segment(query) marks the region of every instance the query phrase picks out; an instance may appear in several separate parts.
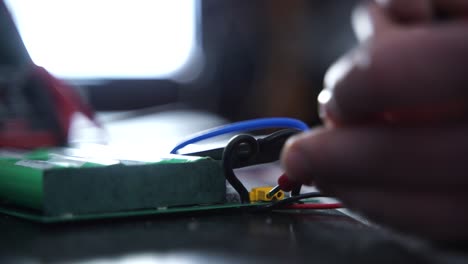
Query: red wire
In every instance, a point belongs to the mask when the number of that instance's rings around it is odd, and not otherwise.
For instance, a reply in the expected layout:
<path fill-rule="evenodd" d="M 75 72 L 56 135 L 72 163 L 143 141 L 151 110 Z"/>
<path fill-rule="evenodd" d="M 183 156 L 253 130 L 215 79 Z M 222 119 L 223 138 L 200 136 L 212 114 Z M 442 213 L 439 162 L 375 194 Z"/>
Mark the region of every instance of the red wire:
<path fill-rule="evenodd" d="M 281 207 L 283 209 L 334 209 L 343 208 L 343 205 L 340 203 L 312 203 L 308 204 L 294 204 Z"/>

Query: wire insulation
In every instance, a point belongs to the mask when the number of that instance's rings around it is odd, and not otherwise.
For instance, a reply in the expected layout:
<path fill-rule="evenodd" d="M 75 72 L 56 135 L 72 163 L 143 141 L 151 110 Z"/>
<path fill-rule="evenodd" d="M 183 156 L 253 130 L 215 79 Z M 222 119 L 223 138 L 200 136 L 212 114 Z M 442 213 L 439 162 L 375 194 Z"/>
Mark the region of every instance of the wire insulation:
<path fill-rule="evenodd" d="M 242 132 L 258 130 L 262 129 L 275 128 L 288 128 L 297 129 L 303 131 L 309 130 L 309 127 L 303 122 L 297 119 L 289 118 L 259 118 L 261 119 L 256 119 L 234 123 L 227 125 L 218 127 L 200 132 L 178 144 L 171 150 L 170 154 L 177 154 L 178 151 L 188 145 L 196 143 L 200 141 L 223 135 L 236 132 Z"/>
<path fill-rule="evenodd" d="M 241 203 L 250 203 L 250 197 L 248 191 L 242 183 L 236 176 L 233 170 L 233 164 L 242 160 L 246 161 L 257 154 L 259 146 L 257 140 L 253 137 L 249 135 L 238 135 L 233 137 L 225 148 L 223 154 L 222 164 L 224 175 L 226 179 L 238 193 L 241 201 Z M 247 151 L 241 154 L 238 153 L 239 149 L 242 145 L 248 146 Z"/>

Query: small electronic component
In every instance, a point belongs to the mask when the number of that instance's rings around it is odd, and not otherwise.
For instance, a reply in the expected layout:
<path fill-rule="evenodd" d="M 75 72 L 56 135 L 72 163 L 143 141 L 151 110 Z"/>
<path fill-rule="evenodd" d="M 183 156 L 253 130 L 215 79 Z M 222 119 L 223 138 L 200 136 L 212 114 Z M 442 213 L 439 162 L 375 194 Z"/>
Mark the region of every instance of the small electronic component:
<path fill-rule="evenodd" d="M 287 178 L 286 174 L 284 174 L 278 178 L 278 185 L 277 185 L 270 190 L 267 195 L 269 197 L 270 197 L 274 196 L 277 192 L 282 191 L 288 192 L 290 191 L 294 192 L 299 189 L 300 191 L 300 184 L 294 182 Z"/>
<path fill-rule="evenodd" d="M 270 189 L 271 190 L 267 193 L 267 197 L 270 198 L 277 194 L 277 193 L 281 191 L 281 187 L 278 185 L 274 187 Z"/>
<path fill-rule="evenodd" d="M 282 190 L 278 191 L 273 195 L 272 196 L 268 195 L 268 194 L 273 187 L 269 186 L 265 186 L 267 187 L 258 187 L 254 188 L 249 192 L 250 202 L 256 202 L 263 201 L 267 202 L 284 199 L 285 195 L 285 194 Z"/>

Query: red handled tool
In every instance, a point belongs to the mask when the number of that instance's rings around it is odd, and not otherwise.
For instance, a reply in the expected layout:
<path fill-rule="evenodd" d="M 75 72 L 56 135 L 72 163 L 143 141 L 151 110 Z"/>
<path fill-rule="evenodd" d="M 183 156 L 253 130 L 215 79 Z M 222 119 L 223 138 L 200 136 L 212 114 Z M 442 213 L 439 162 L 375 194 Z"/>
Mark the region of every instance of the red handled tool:
<path fill-rule="evenodd" d="M 80 112 L 93 121 L 93 112 L 90 107 L 84 104 L 77 92 L 71 87 L 53 76 L 43 68 L 34 64 L 29 56 L 13 21 L 3 1 L 0 0 L 0 37 L 2 41 L 0 45 L 0 147 L 21 148 L 33 148 L 63 145 L 67 143 L 69 131 L 73 116 L 76 112 Z"/>

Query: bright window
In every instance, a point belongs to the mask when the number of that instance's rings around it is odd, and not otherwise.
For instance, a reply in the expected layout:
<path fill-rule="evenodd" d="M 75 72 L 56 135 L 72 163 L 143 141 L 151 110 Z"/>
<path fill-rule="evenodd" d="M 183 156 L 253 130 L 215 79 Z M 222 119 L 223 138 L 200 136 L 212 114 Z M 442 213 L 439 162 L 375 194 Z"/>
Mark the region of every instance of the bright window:
<path fill-rule="evenodd" d="M 35 63 L 46 68 L 58 77 L 73 79 L 118 78 L 169 78 L 190 63 L 196 49 L 196 13 L 197 0 L 33 0 L 7 0 L 6 3 L 12 13 L 23 40 L 30 55 Z"/>

